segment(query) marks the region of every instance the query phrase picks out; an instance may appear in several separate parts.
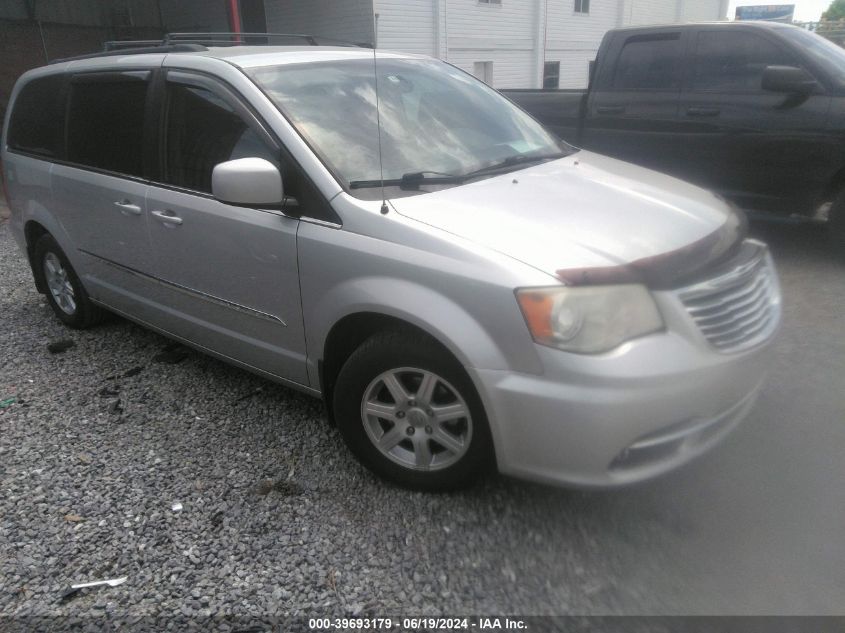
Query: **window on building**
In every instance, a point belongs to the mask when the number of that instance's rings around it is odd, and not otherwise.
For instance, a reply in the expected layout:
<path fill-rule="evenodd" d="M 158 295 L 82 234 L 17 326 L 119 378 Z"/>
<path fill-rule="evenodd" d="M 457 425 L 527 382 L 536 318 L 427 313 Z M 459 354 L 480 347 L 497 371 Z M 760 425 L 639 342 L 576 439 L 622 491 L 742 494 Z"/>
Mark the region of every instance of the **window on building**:
<path fill-rule="evenodd" d="M 590 10 L 590 0 L 574 0 L 574 12 L 582 14 L 589 14 Z"/>
<path fill-rule="evenodd" d="M 57 157 L 60 153 L 64 128 L 64 103 L 61 97 L 61 90 L 64 77 L 61 73 L 31 80 L 23 87 L 15 102 L 9 125 L 8 142 L 9 147 L 46 157 Z"/>
<path fill-rule="evenodd" d="M 482 62 L 475 62 L 473 66 L 473 75 L 477 78 L 492 86 L 493 82 L 493 61 L 484 61 Z"/>
<path fill-rule="evenodd" d="M 103 170 L 140 177 L 143 173 L 143 158 L 144 116 L 148 73 L 140 73 L 134 77 L 129 73 L 97 73 L 90 75 L 79 75 L 74 77 L 71 84 L 67 114 L 67 158 L 70 162 Z"/>
<path fill-rule="evenodd" d="M 502 1 L 503 0 L 478 0 L 478 4 L 485 5 L 501 5 Z"/>
<path fill-rule="evenodd" d="M 188 189 L 210 193 L 213 168 L 220 163 L 240 158 L 251 157 L 263 157 L 278 166 L 278 158 L 228 103 L 210 91 L 202 88 L 179 84 L 169 84 L 168 89 L 164 182 Z"/>
<path fill-rule="evenodd" d="M 559 88 L 560 62 L 556 60 L 556 62 L 544 62 L 543 87 L 545 89 L 555 89 Z"/>
<path fill-rule="evenodd" d="M 762 79 L 765 68 L 770 65 L 795 65 L 795 61 L 790 54 L 761 36 L 747 32 L 723 32 L 712 31 L 699 33 L 697 41 L 694 68 L 693 89 L 701 91 L 736 92 L 762 92 Z"/>
<path fill-rule="evenodd" d="M 679 90 L 682 78 L 681 60 L 683 56 L 681 44 L 680 33 L 665 33 L 652 35 L 634 36 L 629 38 L 622 49 L 615 72 L 613 86 L 616 91 L 667 90 Z"/>

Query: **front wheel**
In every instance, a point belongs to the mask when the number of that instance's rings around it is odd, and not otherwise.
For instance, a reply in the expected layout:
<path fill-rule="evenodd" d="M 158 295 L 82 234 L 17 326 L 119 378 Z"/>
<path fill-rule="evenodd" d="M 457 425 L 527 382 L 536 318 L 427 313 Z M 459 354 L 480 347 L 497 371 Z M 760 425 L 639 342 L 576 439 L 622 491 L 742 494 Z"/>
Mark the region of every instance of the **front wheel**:
<path fill-rule="evenodd" d="M 477 478 L 491 463 L 492 445 L 485 415 L 475 390 L 459 363 L 443 350 L 422 336 L 404 332 L 390 332 L 374 336 L 359 347 L 344 364 L 336 381 L 333 398 L 335 417 L 340 431 L 350 449 L 366 466 L 379 475 L 406 487 L 429 490 L 442 490 L 466 486 Z"/>

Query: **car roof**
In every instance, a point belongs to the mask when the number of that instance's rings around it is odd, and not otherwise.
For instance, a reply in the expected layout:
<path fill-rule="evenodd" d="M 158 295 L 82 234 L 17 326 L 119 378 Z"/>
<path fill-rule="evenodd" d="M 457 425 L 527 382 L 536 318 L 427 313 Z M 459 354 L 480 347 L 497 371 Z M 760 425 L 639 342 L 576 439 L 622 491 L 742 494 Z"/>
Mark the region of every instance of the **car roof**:
<path fill-rule="evenodd" d="M 647 25 L 623 27 L 614 29 L 614 32 L 645 32 L 662 29 L 676 29 L 685 30 L 702 27 L 709 27 L 716 26 L 730 28 L 747 27 L 771 30 L 793 28 L 801 28 L 790 24 L 770 21 L 759 21 L 750 20 L 746 21 L 725 21 L 703 22 L 676 24 L 663 24 Z"/>
<path fill-rule="evenodd" d="M 319 61 L 335 61 L 365 59 L 373 59 L 374 49 L 345 46 L 223 46 L 221 47 L 210 47 L 206 50 L 186 53 L 173 53 L 179 55 L 204 56 L 222 60 L 242 68 L 250 68 L 262 66 L 305 63 Z M 414 58 L 427 59 L 425 55 L 417 55 L 392 51 L 377 50 L 378 59 Z"/>

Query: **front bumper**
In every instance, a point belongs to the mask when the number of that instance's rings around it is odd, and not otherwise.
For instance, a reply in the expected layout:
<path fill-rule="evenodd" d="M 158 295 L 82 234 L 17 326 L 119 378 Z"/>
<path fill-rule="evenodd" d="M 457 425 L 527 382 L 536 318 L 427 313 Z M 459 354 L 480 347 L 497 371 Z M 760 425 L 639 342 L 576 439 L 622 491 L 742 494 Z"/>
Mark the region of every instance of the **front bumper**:
<path fill-rule="evenodd" d="M 546 371 L 543 377 L 504 371 L 469 370 L 478 387 L 487 410 L 500 473 L 539 481 L 584 487 L 610 487 L 634 483 L 670 471 L 708 450 L 733 429 L 751 409 L 766 373 L 771 351 L 771 338 L 754 348 L 737 354 L 720 354 L 709 348 L 705 342 L 671 330 L 627 343 L 610 354 L 599 356 L 579 356 L 537 346 Z"/>

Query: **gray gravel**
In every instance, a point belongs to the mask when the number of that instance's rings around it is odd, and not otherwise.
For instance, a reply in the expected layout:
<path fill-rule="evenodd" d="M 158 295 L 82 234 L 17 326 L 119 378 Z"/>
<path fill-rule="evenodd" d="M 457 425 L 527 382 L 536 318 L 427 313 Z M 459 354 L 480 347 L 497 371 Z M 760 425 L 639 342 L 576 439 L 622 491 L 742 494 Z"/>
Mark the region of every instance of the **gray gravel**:
<path fill-rule="evenodd" d="M 732 539 L 732 518 L 747 499 L 731 499 L 725 473 L 744 473 L 755 448 L 731 442 L 676 477 L 612 494 L 563 491 L 493 477 L 467 492 L 444 495 L 413 493 L 383 484 L 356 463 L 326 420 L 321 403 L 191 351 L 181 356 L 166 339 L 118 319 L 86 332 L 67 331 L 53 316 L 4 225 L 0 227 L 0 400 L 15 396 L 18 401 L 0 410 L 0 615 L 193 615 L 518 613 L 523 614 L 778 612 L 786 603 L 763 583 L 750 610 L 719 589 L 724 578 L 703 582 L 700 573 L 717 549 L 726 561 L 733 546 L 735 559 L 773 554 L 762 545 Z M 831 562 L 829 568 L 782 572 L 793 587 L 842 586 L 842 542 L 843 510 L 827 507 L 845 487 L 841 468 L 831 463 L 824 491 L 799 486 L 791 494 L 816 497 L 837 529 L 815 535 Z M 825 425 L 839 412 L 840 395 L 794 387 L 792 397 L 822 408 Z M 842 337 L 842 296 L 814 311 L 814 325 Z M 129 581 L 118 587 L 86 590 L 62 602 L 61 597 L 71 583 L 127 575 Z M 793 255 L 785 274 L 787 294 L 808 279 L 799 273 L 803 255 Z M 832 589 L 806 608 L 824 614 L 842 609 Z M 834 345 L 827 364 L 842 377 L 842 348 Z M 840 456 L 845 440 L 840 431 L 822 438 Z M 66 338 L 76 344 L 62 353 L 50 354 L 47 345 Z M 713 529 L 698 507 L 703 503 L 719 520 Z M 800 328 L 800 305 L 793 307 L 788 328 Z M 748 422 L 749 432 L 767 434 L 759 417 Z M 829 276 L 841 280 L 842 268 L 825 262 Z M 727 536 L 707 546 L 713 530 L 724 530 Z M 793 468 L 814 457 L 798 450 Z M 813 441 L 809 427 L 792 441 Z M 764 515 L 757 534 L 768 530 Z"/>
<path fill-rule="evenodd" d="M 65 330 L 33 287 L 30 274 L 6 227 L 0 227 L 0 296 L 3 328 L 0 375 L 3 397 L 15 395 L 20 401 L 0 413 L 0 588 L 0 614 L 79 614 L 109 612 L 197 614 L 409 613 L 589 610 L 607 598 L 608 560 L 596 567 L 597 541 L 579 514 L 587 497 L 495 479 L 464 493 L 437 496 L 399 490 L 379 481 L 350 457 L 337 432 L 326 422 L 322 404 L 192 351 L 177 365 L 153 360 L 170 345 L 166 339 L 120 319 L 85 332 Z M 89 590 L 64 603 L 56 602 L 70 583 L 127 575 L 130 579 L 121 587 Z M 70 338 L 76 346 L 60 354 L 49 353 L 48 343 Z M 181 513 L 170 509 L 176 500 L 184 504 Z"/>

